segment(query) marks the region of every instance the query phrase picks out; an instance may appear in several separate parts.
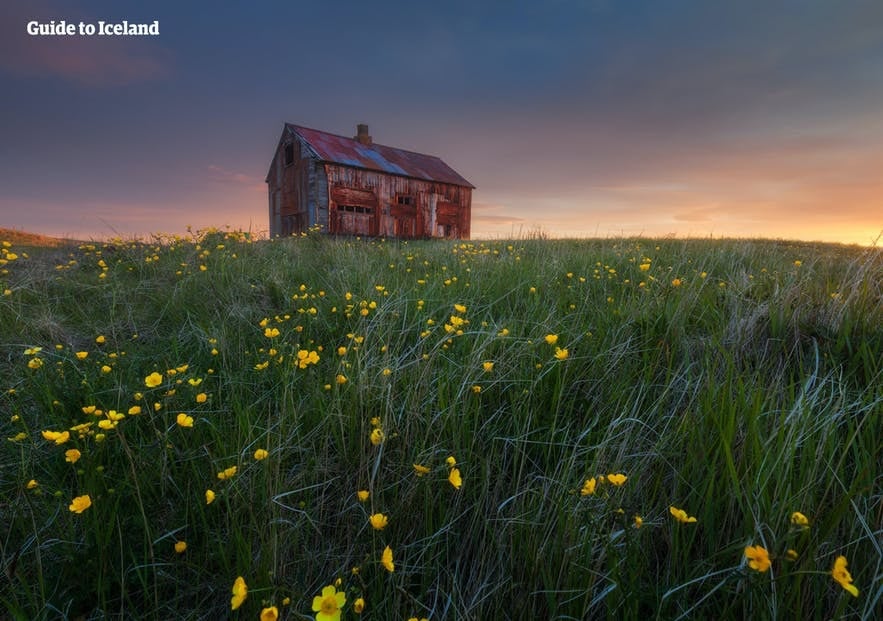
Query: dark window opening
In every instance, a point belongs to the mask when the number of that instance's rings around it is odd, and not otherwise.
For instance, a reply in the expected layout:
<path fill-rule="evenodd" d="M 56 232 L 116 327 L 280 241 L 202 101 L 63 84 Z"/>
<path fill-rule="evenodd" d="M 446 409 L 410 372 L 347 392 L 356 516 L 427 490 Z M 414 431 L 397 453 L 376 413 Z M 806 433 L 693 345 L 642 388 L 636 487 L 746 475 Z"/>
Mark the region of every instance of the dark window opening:
<path fill-rule="evenodd" d="M 288 166 L 294 163 L 294 148 L 292 143 L 289 143 L 284 146 L 284 165 Z"/>
<path fill-rule="evenodd" d="M 373 207 L 364 206 L 342 205 L 337 206 L 338 211 L 344 211 L 352 213 L 365 214 L 373 214 Z"/>
<path fill-rule="evenodd" d="M 397 195 L 397 205 L 414 205 L 414 197 L 410 195 Z"/>

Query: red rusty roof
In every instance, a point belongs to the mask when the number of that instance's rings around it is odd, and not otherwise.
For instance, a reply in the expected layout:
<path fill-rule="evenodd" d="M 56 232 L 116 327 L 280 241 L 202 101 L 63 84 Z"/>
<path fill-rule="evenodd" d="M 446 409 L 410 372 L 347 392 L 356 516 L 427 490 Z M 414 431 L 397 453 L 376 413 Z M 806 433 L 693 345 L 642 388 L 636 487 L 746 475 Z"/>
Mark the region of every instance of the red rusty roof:
<path fill-rule="evenodd" d="M 301 137 L 322 161 L 388 173 L 392 174 L 474 188 L 472 184 L 460 175 L 438 157 L 418 153 L 379 144 L 363 144 L 355 139 L 286 123 L 285 128 Z"/>

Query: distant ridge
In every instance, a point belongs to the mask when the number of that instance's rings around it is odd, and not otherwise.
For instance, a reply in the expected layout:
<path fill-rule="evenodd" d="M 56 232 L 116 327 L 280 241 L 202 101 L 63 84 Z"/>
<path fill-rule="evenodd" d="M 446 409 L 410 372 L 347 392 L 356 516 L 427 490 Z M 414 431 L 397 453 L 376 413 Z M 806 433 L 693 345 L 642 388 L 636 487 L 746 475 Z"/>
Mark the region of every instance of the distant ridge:
<path fill-rule="evenodd" d="M 79 243 L 75 240 L 52 237 L 13 229 L 4 228 L 0 228 L 0 242 L 7 241 L 15 245 L 20 245 L 38 247 L 55 247 Z"/>

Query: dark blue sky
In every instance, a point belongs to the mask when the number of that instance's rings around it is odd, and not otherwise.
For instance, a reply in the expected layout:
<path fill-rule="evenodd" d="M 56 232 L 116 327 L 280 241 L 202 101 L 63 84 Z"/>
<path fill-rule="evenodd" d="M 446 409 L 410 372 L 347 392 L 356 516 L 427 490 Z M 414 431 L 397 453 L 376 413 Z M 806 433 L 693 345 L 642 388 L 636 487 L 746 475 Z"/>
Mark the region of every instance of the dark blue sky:
<path fill-rule="evenodd" d="M 883 227 L 883 2 L 800 2 L 570 1 L 532 2 L 259 2 L 247 3 L 12 0 L 0 21 L 0 226 L 57 234 L 98 237 L 227 225 L 265 231 L 268 225 L 264 177 L 284 121 L 350 136 L 359 122 L 369 123 L 375 142 L 438 155 L 475 185 L 473 231 L 475 236 L 506 236 L 541 229 L 553 235 L 715 235 L 796 237 L 870 243 Z M 160 37 L 32 37 L 25 32 L 29 20 L 160 22 Z"/>

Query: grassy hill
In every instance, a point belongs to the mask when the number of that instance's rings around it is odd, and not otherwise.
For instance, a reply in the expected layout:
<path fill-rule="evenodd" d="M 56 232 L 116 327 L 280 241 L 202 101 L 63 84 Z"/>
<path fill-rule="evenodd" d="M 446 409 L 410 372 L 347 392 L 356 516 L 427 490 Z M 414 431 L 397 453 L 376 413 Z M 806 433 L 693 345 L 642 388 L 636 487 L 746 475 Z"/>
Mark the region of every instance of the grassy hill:
<path fill-rule="evenodd" d="M 150 243 L 82 244 L 61 250 L 19 249 L 26 242 L 7 239 L 0 254 L 1 499 L 3 580 L 0 603 L 10 619 L 180 618 L 313 618 L 324 609 L 333 618 L 341 599 L 343 619 L 406 619 L 873 618 L 883 602 L 881 442 L 883 423 L 883 257 L 878 249 L 787 242 L 649 240 L 444 242 L 304 238 L 254 242 L 236 233 L 202 232 L 191 238 L 158 237 Z"/>

